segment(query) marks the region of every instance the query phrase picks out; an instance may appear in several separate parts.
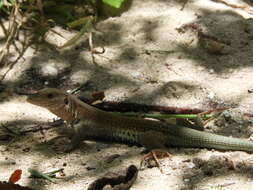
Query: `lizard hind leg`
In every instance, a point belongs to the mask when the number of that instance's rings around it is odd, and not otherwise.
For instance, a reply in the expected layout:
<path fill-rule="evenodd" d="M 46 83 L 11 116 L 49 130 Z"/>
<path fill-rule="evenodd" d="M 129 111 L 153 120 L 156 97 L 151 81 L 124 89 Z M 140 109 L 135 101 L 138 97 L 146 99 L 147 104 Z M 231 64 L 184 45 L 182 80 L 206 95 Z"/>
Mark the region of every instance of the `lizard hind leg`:
<path fill-rule="evenodd" d="M 152 131 L 148 131 L 141 134 L 139 138 L 140 138 L 141 145 L 151 151 L 141 159 L 140 167 L 142 167 L 144 161 L 152 159 L 154 159 L 157 165 L 161 172 L 162 174 L 163 172 L 160 165 L 160 164 L 158 160 L 159 158 L 170 157 L 171 157 L 171 154 L 165 149 L 167 149 L 165 145 L 167 140 L 167 137 L 161 132 L 154 131 L 150 130 Z"/>
<path fill-rule="evenodd" d="M 142 157 L 140 164 L 140 168 L 142 168 L 144 161 L 151 160 L 152 158 L 155 162 L 158 168 L 160 169 L 161 173 L 164 173 L 160 164 L 159 159 L 166 157 L 171 157 L 171 154 L 165 150 L 161 149 L 154 149 L 152 150 L 147 154 Z"/>

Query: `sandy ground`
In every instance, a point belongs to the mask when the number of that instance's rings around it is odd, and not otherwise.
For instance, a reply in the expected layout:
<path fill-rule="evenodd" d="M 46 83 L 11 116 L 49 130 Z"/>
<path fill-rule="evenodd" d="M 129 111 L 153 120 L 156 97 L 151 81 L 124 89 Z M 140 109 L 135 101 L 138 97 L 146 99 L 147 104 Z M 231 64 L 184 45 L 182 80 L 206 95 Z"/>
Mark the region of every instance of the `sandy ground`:
<path fill-rule="evenodd" d="M 49 44 L 41 45 L 38 52 L 31 48 L 26 51 L 23 58 L 5 76 L 1 83 L 1 89 L 5 89 L 1 93 L 0 119 L 1 123 L 13 129 L 22 129 L 41 123 L 51 121 L 56 117 L 44 109 L 28 104 L 23 96 L 8 96 L 6 89 L 31 88 L 38 89 L 47 86 L 67 89 L 83 85 L 82 96 L 88 96 L 95 91 L 104 91 L 106 95 L 106 100 L 122 101 L 171 106 L 199 108 L 213 108 L 226 106 L 231 108 L 206 127 L 208 131 L 230 136 L 248 138 L 252 135 L 252 119 L 243 115 L 243 113 L 252 113 L 252 94 L 247 91 L 253 88 L 253 58 L 252 54 L 253 44 L 253 24 L 252 15 L 248 14 L 246 10 L 233 9 L 225 5 L 206 0 L 189 1 L 181 11 L 183 2 L 171 1 L 133 0 L 131 9 L 120 16 L 106 19 L 98 24 L 93 36 L 95 47 L 105 46 L 105 53 L 101 55 L 95 55 L 96 65 L 92 61 L 91 56 L 87 49 L 87 39 L 80 45 L 68 50 L 58 52 Z M 78 190 L 86 189 L 91 182 L 109 171 L 116 171 L 131 164 L 139 165 L 143 148 L 124 145 L 92 142 L 83 143 L 82 147 L 69 154 L 57 153 L 51 144 L 45 143 L 57 136 L 56 130 L 51 130 L 44 133 L 33 133 L 6 141 L 0 141 L 0 180 L 7 180 L 11 173 L 18 168 L 23 170 L 23 175 L 19 184 L 41 189 L 59 190 L 72 189 Z M 164 171 L 163 175 L 157 167 L 147 168 L 139 172 L 139 176 L 131 189 L 138 190 L 165 189 L 178 190 L 196 189 L 200 190 L 219 189 L 238 189 L 251 190 L 253 183 L 252 178 L 253 166 L 251 154 L 238 151 L 228 151 L 224 152 L 204 149 L 179 149 L 171 148 L 172 157 L 161 160 Z M 48 171 L 58 168 L 64 168 L 65 178 L 57 180 L 56 184 L 41 180 L 28 179 L 27 168 L 36 168 L 42 171 Z M 47 41 L 57 44 L 63 44 L 62 38 L 51 35 Z M 179 32 L 178 28 L 189 23 L 193 24 L 184 32 Z M 115 154 L 121 155 L 110 163 L 106 162 L 107 158 Z M 196 27 L 201 29 L 207 37 L 198 36 Z M 67 36 L 71 36 L 71 32 L 56 28 Z M 238 1 L 230 1 L 244 6 L 248 2 Z M 9 69 L 5 66 L 0 72 L 2 76 Z"/>

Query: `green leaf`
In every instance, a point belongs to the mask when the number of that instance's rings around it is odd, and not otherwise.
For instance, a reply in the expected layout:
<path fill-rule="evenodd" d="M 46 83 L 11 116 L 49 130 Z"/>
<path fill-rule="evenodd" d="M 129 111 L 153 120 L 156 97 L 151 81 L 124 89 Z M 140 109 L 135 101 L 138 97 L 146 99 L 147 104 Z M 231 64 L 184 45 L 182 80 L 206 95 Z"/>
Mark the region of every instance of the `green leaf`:
<path fill-rule="evenodd" d="M 122 4 L 125 0 L 102 0 L 103 2 L 104 3 L 111 6 L 116 8 L 120 8 Z"/>
<path fill-rule="evenodd" d="M 3 4 L 3 0 L 0 0 L 0 10 L 2 8 Z"/>

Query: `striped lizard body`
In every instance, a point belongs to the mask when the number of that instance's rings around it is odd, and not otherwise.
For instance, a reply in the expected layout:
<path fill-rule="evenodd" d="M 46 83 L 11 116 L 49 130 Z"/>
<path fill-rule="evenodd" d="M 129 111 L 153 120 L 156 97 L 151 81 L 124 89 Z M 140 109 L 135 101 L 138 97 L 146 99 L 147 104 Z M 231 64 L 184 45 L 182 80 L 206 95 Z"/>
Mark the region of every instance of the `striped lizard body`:
<path fill-rule="evenodd" d="M 75 133 L 70 144 L 67 149 L 67 152 L 77 147 L 81 141 L 90 139 L 97 140 L 106 140 L 142 145 L 149 149 L 157 149 L 164 148 L 168 146 L 183 147 L 210 148 L 228 150 L 239 150 L 251 152 L 253 151 L 253 142 L 243 139 L 227 137 L 196 130 L 182 126 L 165 124 L 159 121 L 148 120 L 139 118 L 121 116 L 100 110 L 83 102 L 74 96 L 60 90 L 52 88 L 45 88 L 34 94 L 28 96 L 27 102 L 46 108 L 54 114 L 61 118 L 74 127 Z"/>

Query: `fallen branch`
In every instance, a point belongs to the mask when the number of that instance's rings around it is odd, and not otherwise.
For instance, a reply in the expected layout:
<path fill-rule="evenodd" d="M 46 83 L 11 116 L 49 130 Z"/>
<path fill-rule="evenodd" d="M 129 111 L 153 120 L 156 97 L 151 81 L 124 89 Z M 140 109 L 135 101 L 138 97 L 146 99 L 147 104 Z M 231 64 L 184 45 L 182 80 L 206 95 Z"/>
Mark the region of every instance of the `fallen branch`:
<path fill-rule="evenodd" d="M 219 3 L 222 3 L 232 8 L 239 9 L 243 10 L 252 15 L 253 15 L 253 11 L 250 7 L 246 6 L 233 4 L 228 2 L 224 0 L 212 0 Z"/>
<path fill-rule="evenodd" d="M 127 190 L 131 188 L 132 184 L 136 181 L 138 174 L 138 170 L 136 166 L 135 165 L 131 165 L 124 171 L 120 171 L 116 173 L 112 173 L 112 172 L 106 174 L 103 177 L 99 178 L 93 182 L 89 185 L 88 190 L 100 190 L 104 189 L 105 186 L 109 186 L 110 184 L 112 190 Z"/>

